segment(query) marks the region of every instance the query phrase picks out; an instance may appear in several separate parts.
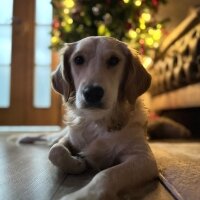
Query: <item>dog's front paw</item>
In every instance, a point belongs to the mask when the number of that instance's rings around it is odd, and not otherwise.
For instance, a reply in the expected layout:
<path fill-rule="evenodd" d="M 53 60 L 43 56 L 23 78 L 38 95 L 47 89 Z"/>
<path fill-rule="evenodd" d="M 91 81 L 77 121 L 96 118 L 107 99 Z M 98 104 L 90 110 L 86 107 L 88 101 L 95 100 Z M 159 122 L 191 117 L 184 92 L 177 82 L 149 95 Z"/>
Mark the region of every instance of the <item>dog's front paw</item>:
<path fill-rule="evenodd" d="M 68 173 L 75 174 L 77 174 L 83 172 L 86 168 L 86 164 L 84 160 L 80 158 L 73 157 L 67 148 L 63 145 L 58 143 L 58 144 L 53 145 L 50 150 L 49 155 L 49 159 L 52 163 L 53 164 L 62 170 Z"/>
<path fill-rule="evenodd" d="M 63 165 L 63 161 L 65 160 L 69 160 L 71 156 L 71 154 L 67 148 L 63 145 L 59 144 L 56 144 L 52 146 L 49 153 L 49 159 L 52 163 L 53 164 L 58 167 L 61 167 Z"/>

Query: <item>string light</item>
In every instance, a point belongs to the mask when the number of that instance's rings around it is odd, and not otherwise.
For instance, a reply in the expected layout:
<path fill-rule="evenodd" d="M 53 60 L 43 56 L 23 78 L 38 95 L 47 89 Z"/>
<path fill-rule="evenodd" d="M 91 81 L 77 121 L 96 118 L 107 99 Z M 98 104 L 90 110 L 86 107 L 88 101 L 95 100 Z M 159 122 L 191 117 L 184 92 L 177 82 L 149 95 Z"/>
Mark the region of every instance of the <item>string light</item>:
<path fill-rule="evenodd" d="M 61 22 L 61 26 L 64 26 L 62 27 L 66 26 L 66 22 L 62 21 L 64 22 Z"/>
<path fill-rule="evenodd" d="M 55 44 L 59 43 L 59 38 L 55 36 L 54 35 L 51 39 L 51 43 L 55 45 Z"/>
<path fill-rule="evenodd" d="M 151 15 L 148 13 L 143 13 L 141 16 L 144 21 L 149 22 L 151 19 Z"/>
<path fill-rule="evenodd" d="M 98 27 L 98 35 L 104 35 L 109 37 L 110 35 L 111 37 L 111 34 L 107 28 L 104 24 L 100 24 Z"/>
<path fill-rule="evenodd" d="M 65 0 L 64 3 L 64 5 L 67 7 L 65 8 L 70 8 L 74 7 L 74 1 L 72 0 Z"/>
<path fill-rule="evenodd" d="M 141 35 L 140 33 L 140 38 L 145 39 L 146 36 L 143 32 Z"/>
<path fill-rule="evenodd" d="M 154 30 L 153 28 L 149 28 L 148 32 L 151 36 L 152 34 L 153 36 Z"/>
<path fill-rule="evenodd" d="M 157 24 L 156 26 L 159 30 L 160 28 L 161 30 L 162 26 L 161 24 Z"/>
<path fill-rule="evenodd" d="M 145 38 L 145 41 L 148 46 L 152 46 L 154 44 L 154 40 L 150 37 L 146 37 L 148 38 Z"/>
<path fill-rule="evenodd" d="M 146 30 L 146 25 L 142 23 L 140 25 L 140 29 L 144 30 L 145 28 Z"/>
<path fill-rule="evenodd" d="M 99 25 L 98 29 L 98 33 L 99 35 L 103 35 L 105 33 L 106 29 L 106 28 L 104 24 L 100 24 L 102 25 Z"/>
<path fill-rule="evenodd" d="M 67 8 L 65 8 L 63 12 L 66 14 L 69 14 L 69 9 Z"/>
<path fill-rule="evenodd" d="M 137 36 L 137 35 L 136 31 L 135 31 L 131 29 L 131 30 L 128 31 L 128 34 L 131 39 L 135 39 Z"/>
<path fill-rule="evenodd" d="M 69 17 L 68 19 L 67 17 L 67 22 L 68 24 L 72 24 L 73 23 L 73 19 Z"/>
<path fill-rule="evenodd" d="M 158 42 L 154 42 L 153 46 L 154 48 L 158 48 L 159 47 L 159 43 Z"/>
<path fill-rule="evenodd" d="M 136 31 L 138 34 L 141 32 L 140 28 L 137 28 Z"/>
<path fill-rule="evenodd" d="M 129 0 L 123 0 L 125 4 L 126 3 L 129 3 Z"/>
<path fill-rule="evenodd" d="M 162 23 L 155 24 L 155 20 L 152 16 L 153 10 L 151 6 L 146 3 L 148 2 L 141 0 L 123 0 L 124 6 L 131 6 L 131 3 L 134 3 L 135 9 L 140 15 L 134 19 L 128 17 L 124 24 L 125 29 L 124 33 L 124 38 L 122 37 L 121 39 L 131 43 L 140 53 L 144 54 L 148 53 L 147 51 L 153 48 L 158 48 L 160 40 L 162 36 Z M 53 28 L 52 33 L 52 39 L 51 37 L 52 46 L 58 48 L 63 42 L 66 38 L 62 35 L 70 33 L 70 38 L 75 36 L 71 36 L 71 32 L 76 31 L 81 36 L 88 35 L 84 33 L 85 29 L 85 25 L 91 27 L 92 21 L 93 19 L 87 18 L 89 15 L 84 7 L 79 7 L 75 0 L 53 0 L 59 2 L 56 9 L 59 10 L 59 13 L 55 15 L 54 21 L 52 25 Z M 95 24 L 97 30 L 97 35 L 106 36 L 112 36 L 117 37 L 110 28 L 103 20 L 94 19 Z M 99 3 L 98 5 L 93 4 L 99 9 L 99 16 L 105 16 L 104 11 L 101 6 L 103 6 L 103 3 Z M 149 57 L 145 62 L 148 64 L 151 61 Z M 112 12 L 111 17 L 115 16 Z M 84 23 L 81 25 L 83 19 Z M 79 22 L 80 20 L 80 24 L 76 24 Z M 73 22 L 75 26 L 72 26 Z M 92 34 L 89 32 L 87 33 L 90 34 Z"/>
<path fill-rule="evenodd" d="M 160 40 L 161 36 L 161 30 L 157 29 L 159 30 L 155 30 L 153 34 L 154 41 L 155 40 L 157 41 Z"/>
<path fill-rule="evenodd" d="M 135 4 L 137 7 L 141 6 L 142 3 L 141 0 L 136 0 L 135 3 Z"/>

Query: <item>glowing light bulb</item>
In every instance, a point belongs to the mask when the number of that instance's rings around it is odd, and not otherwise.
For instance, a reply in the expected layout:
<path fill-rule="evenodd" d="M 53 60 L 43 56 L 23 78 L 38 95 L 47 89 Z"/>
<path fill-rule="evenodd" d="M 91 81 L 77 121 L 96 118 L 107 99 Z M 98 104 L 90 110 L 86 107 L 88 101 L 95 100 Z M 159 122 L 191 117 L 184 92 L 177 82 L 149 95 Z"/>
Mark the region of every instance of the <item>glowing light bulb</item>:
<path fill-rule="evenodd" d="M 140 23 L 140 29 L 144 30 L 145 28 L 146 30 L 146 25 L 142 23 L 141 25 Z"/>
<path fill-rule="evenodd" d="M 148 46 L 152 46 L 154 42 L 154 41 L 151 37 L 147 37 L 145 40 L 145 41 Z"/>
<path fill-rule="evenodd" d="M 141 16 L 144 21 L 149 22 L 151 19 L 151 15 L 148 13 L 143 13 Z"/>
<path fill-rule="evenodd" d="M 62 27 L 66 26 L 66 23 L 65 22 L 61 22 L 61 26 L 64 26 Z"/>
<path fill-rule="evenodd" d="M 65 14 L 69 14 L 69 9 L 67 8 L 65 8 L 64 11 Z"/>
<path fill-rule="evenodd" d="M 103 35 L 105 33 L 106 29 L 105 25 L 101 24 L 98 28 L 98 33 L 99 35 Z"/>
<path fill-rule="evenodd" d="M 156 26 L 159 30 L 160 28 L 161 30 L 162 26 L 161 24 L 157 24 Z"/>
<path fill-rule="evenodd" d="M 145 39 L 146 35 L 145 34 L 141 34 L 140 37 L 140 38 Z"/>
<path fill-rule="evenodd" d="M 154 30 L 153 28 L 149 28 L 148 32 L 151 36 L 152 34 L 153 36 Z"/>
<path fill-rule="evenodd" d="M 72 0 L 65 0 L 64 3 L 64 4 L 67 8 L 71 8 L 74 7 L 74 1 Z"/>
<path fill-rule="evenodd" d="M 138 33 L 142 32 L 141 31 L 140 28 L 137 28 L 136 31 Z"/>
<path fill-rule="evenodd" d="M 159 29 L 154 31 L 153 36 L 154 40 L 158 40 L 156 41 L 160 40 L 162 33 L 161 35 L 161 30 Z"/>
<path fill-rule="evenodd" d="M 59 42 L 59 38 L 55 36 L 54 35 L 51 39 L 52 44 L 55 44 Z"/>
<path fill-rule="evenodd" d="M 137 7 L 141 6 L 142 3 L 141 0 L 136 0 L 135 3 L 135 4 Z"/>
<path fill-rule="evenodd" d="M 107 29 L 105 35 L 106 36 L 110 37 L 111 35 L 111 34 Z"/>
<path fill-rule="evenodd" d="M 156 42 L 153 44 L 154 48 L 158 48 L 159 47 L 159 43 L 157 42 Z"/>
<path fill-rule="evenodd" d="M 72 24 L 73 23 L 73 19 L 72 18 L 68 18 L 67 21 L 68 24 Z"/>
<path fill-rule="evenodd" d="M 126 3 L 129 3 L 129 0 L 123 0 L 125 4 Z"/>
<path fill-rule="evenodd" d="M 128 33 L 130 38 L 134 39 L 138 36 L 137 35 L 136 31 L 135 31 L 131 29 L 131 31 L 130 29 Z"/>

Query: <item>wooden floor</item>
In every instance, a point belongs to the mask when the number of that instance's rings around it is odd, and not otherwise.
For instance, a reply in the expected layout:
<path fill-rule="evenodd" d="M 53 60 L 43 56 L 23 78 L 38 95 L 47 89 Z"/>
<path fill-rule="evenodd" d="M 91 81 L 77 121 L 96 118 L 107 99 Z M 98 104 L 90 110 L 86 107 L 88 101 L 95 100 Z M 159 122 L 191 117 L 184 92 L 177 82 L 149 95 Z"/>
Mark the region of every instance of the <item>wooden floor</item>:
<path fill-rule="evenodd" d="M 172 194 L 177 196 L 177 199 L 186 200 L 200 200 L 200 139 L 191 139 L 189 140 L 183 140 L 179 141 L 175 140 L 173 141 L 151 142 L 150 146 L 155 156 L 159 169 L 159 170 L 162 175 L 164 179 L 161 181 L 165 181 L 170 188 Z"/>
<path fill-rule="evenodd" d="M 11 141 L 7 141 L 8 134 L 0 134 L 0 200 L 54 200 L 58 199 L 64 195 L 68 193 L 72 192 L 80 188 L 90 181 L 93 176 L 92 174 L 85 174 L 77 176 L 67 175 L 56 169 L 48 160 L 48 155 L 49 147 L 40 145 L 17 145 Z M 159 181 L 155 183 L 157 186 L 154 190 L 149 192 L 148 194 L 144 193 L 144 197 L 138 199 L 153 200 L 169 200 L 173 199 L 166 189 L 163 187 Z"/>

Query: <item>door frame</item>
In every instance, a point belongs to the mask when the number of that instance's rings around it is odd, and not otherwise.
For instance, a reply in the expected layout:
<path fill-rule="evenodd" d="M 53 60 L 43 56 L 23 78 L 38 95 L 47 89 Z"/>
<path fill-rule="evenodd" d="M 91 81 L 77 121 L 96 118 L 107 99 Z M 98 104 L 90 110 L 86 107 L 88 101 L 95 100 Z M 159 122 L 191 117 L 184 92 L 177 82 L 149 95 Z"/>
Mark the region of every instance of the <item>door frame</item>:
<path fill-rule="evenodd" d="M 35 20 L 35 0 L 26 0 L 26 2 L 23 0 L 14 0 L 13 8 L 12 41 L 12 50 L 11 73 L 11 99 L 9 108 L 0 108 L 0 125 L 62 125 L 62 102 L 60 96 L 51 91 L 51 108 L 34 108 L 33 104 L 34 76 L 34 58 Z M 52 53 L 52 70 L 55 68 L 58 57 L 56 53 Z"/>

